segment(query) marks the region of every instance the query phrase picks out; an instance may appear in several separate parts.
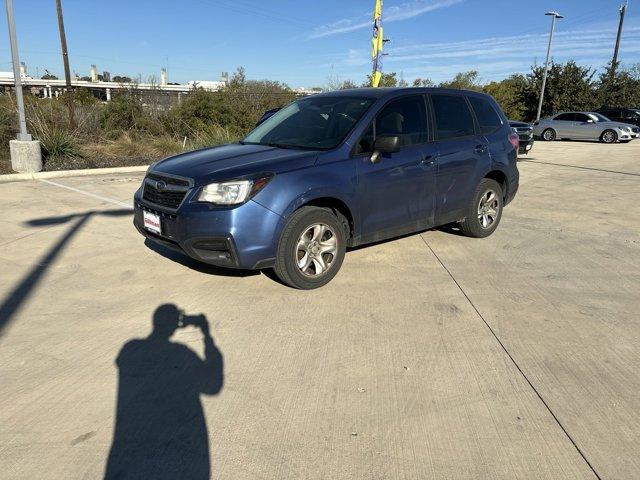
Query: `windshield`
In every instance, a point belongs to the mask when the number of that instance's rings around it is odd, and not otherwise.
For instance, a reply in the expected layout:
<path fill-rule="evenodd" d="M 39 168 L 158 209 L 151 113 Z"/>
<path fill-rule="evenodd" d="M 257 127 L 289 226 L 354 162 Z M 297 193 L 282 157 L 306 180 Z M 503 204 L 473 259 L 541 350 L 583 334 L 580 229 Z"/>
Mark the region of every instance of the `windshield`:
<path fill-rule="evenodd" d="M 590 115 L 596 119 L 596 122 L 609 122 L 612 121 L 608 118 L 598 113 L 591 113 Z"/>
<path fill-rule="evenodd" d="M 283 148 L 295 148 L 324 150 L 334 148 L 342 141 L 375 100 L 364 98 L 339 96 L 329 97 L 323 96 L 305 98 L 294 102 L 270 117 L 248 134 L 242 143 L 268 145 Z"/>

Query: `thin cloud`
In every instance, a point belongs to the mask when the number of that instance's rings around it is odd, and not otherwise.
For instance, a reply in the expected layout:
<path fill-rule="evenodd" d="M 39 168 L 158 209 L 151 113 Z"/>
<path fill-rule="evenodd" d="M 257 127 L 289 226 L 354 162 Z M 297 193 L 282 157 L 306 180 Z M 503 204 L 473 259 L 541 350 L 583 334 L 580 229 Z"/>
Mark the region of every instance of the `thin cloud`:
<path fill-rule="evenodd" d="M 449 7 L 464 1 L 465 0 L 413 0 L 413 1 L 390 7 L 385 10 L 383 16 L 383 21 L 387 23 L 405 20 L 416 17 L 435 10 Z M 372 23 L 371 20 L 362 21 L 360 16 L 358 19 L 342 19 L 335 22 L 317 27 L 309 37 L 311 39 L 315 39 L 323 37 L 346 33 L 366 28 L 371 28 Z"/>
<path fill-rule="evenodd" d="M 409 81 L 413 75 L 429 77 L 436 82 L 450 78 L 458 71 L 478 70 L 484 80 L 500 79 L 513 73 L 527 73 L 533 63 L 544 61 L 548 33 L 483 38 L 471 40 L 435 43 L 425 43 L 395 46 L 389 50 L 390 55 L 384 59 L 388 71 L 402 72 Z M 588 29 L 556 32 L 552 52 L 553 58 L 562 61 L 573 59 L 579 63 L 601 69 L 609 60 L 613 51 L 616 33 L 614 28 Z M 640 61 L 640 25 L 631 23 L 625 30 L 621 46 L 621 61 L 630 64 Z M 330 57 L 336 60 L 330 65 L 337 67 L 340 74 L 349 78 L 345 73 L 354 71 L 354 67 L 363 67 L 369 64 L 371 59 L 365 49 L 351 49 L 347 52 Z M 360 71 L 353 78 L 361 77 L 365 72 Z"/>

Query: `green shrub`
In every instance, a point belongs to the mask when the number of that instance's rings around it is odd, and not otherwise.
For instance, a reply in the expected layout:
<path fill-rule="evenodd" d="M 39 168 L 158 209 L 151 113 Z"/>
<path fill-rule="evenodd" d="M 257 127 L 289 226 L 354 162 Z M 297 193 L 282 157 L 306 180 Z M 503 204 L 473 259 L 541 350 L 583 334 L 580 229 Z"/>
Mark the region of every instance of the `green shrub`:
<path fill-rule="evenodd" d="M 9 141 L 15 138 L 18 129 L 17 126 L 17 115 L 15 105 L 12 98 L 7 94 L 0 94 L 0 155 L 8 155 L 9 147 Z"/>
<path fill-rule="evenodd" d="M 81 145 L 82 141 L 78 132 L 69 128 L 68 119 L 68 112 L 65 105 L 58 99 L 45 100 L 29 99 L 25 104 L 26 114 L 29 131 L 40 142 L 45 162 L 51 159 L 82 157 Z"/>

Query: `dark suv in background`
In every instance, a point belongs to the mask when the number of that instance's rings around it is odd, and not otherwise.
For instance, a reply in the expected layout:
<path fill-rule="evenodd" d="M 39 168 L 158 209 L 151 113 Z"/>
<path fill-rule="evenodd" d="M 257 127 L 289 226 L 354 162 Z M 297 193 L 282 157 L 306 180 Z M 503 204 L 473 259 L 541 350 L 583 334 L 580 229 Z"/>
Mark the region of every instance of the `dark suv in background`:
<path fill-rule="evenodd" d="M 534 142 L 533 126 L 529 123 L 513 120 L 509 120 L 509 124 L 514 130 L 517 134 L 519 138 L 519 145 L 518 154 L 528 154 L 531 149 L 532 149 Z"/>
<path fill-rule="evenodd" d="M 518 139 L 495 100 L 481 93 L 447 89 L 376 89 L 343 90 L 299 99 L 265 119 L 240 142 L 176 155 L 151 166 L 134 198 L 134 224 L 147 239 L 181 251 L 198 260 L 220 266 L 249 269 L 273 268 L 284 284 L 309 290 L 326 284 L 337 274 L 348 248 L 458 221 L 462 233 L 472 237 L 488 237 L 498 227 L 504 206 L 514 198 L 520 180 L 516 164 Z"/>
<path fill-rule="evenodd" d="M 640 108 L 610 108 L 608 107 L 597 110 L 597 112 L 614 121 L 630 124 L 640 127 Z"/>

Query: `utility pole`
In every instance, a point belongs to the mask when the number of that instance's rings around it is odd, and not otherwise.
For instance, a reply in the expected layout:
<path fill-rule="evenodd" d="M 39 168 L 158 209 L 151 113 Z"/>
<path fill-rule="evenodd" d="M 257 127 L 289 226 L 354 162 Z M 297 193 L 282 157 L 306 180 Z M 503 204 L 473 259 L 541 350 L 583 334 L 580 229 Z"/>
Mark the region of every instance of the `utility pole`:
<path fill-rule="evenodd" d="M 66 38 L 63 15 L 62 11 L 61 0 L 56 0 L 57 17 L 58 21 L 59 30 L 63 60 L 67 93 L 66 97 L 69 114 L 70 127 L 73 129 L 76 125 L 74 107 L 74 94 L 71 83 L 71 78 L 69 65 L 67 45 Z"/>
<path fill-rule="evenodd" d="M 549 61 L 552 42 L 555 26 L 556 19 L 560 19 L 565 18 L 555 11 L 544 13 L 548 16 L 552 16 L 552 21 L 551 26 L 546 57 L 545 67 L 541 90 L 538 108 L 537 111 L 536 121 L 540 120 L 541 113 L 543 102 L 544 94 L 548 72 Z"/>
<path fill-rule="evenodd" d="M 12 169 L 17 172 L 24 173 L 38 172 L 42 169 L 42 160 L 40 142 L 32 140 L 32 136 L 28 133 L 26 123 L 20 66 L 12 0 L 5 0 L 12 58 L 12 62 L 15 88 L 19 128 L 19 132 L 16 140 L 9 141 Z"/>
<path fill-rule="evenodd" d="M 622 32 L 625 13 L 628 5 L 628 1 L 624 1 L 626 2 L 620 6 L 619 11 L 620 16 L 614 53 L 612 61 L 611 74 L 612 80 L 615 76 L 615 72 L 617 68 L 618 60 L 618 56 L 621 37 Z"/>

